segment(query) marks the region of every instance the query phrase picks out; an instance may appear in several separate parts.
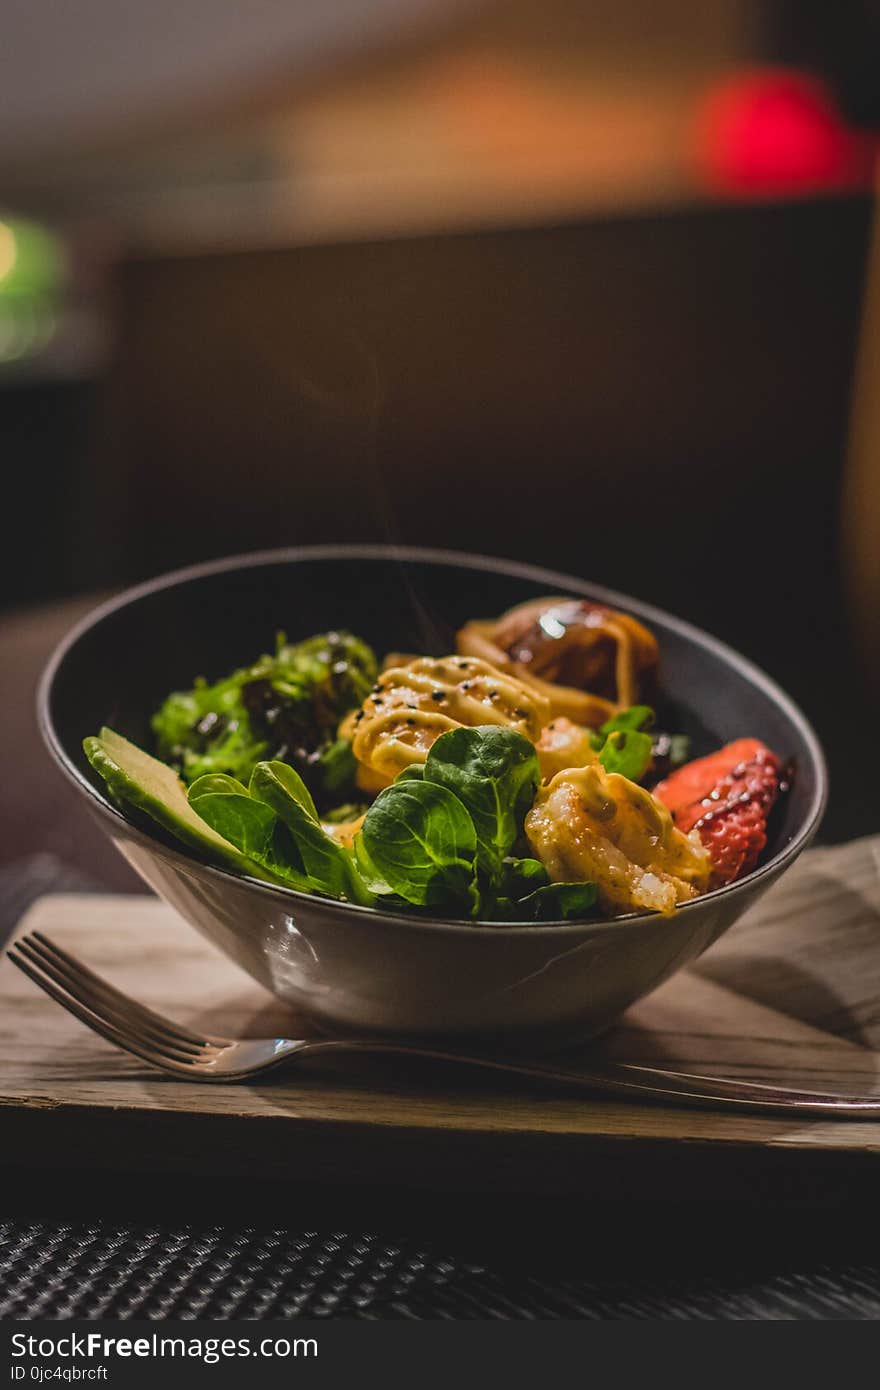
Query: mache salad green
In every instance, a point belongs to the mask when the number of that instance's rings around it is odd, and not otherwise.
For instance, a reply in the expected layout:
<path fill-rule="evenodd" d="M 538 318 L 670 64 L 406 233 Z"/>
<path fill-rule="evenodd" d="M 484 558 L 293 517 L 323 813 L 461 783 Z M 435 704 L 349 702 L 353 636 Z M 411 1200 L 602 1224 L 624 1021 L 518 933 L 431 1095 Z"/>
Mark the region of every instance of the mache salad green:
<path fill-rule="evenodd" d="M 338 842 L 322 824 L 307 786 L 293 767 L 276 760 L 256 763 L 247 784 L 223 773 L 204 774 L 187 787 L 175 771 L 108 728 L 85 740 L 85 753 L 116 801 L 130 811 L 145 814 L 210 861 L 267 881 L 349 903 L 459 918 L 532 921 L 582 916 L 596 902 L 593 884 L 552 883 L 539 861 L 515 854 L 525 815 L 539 780 L 537 757 L 528 741 L 512 731 L 489 726 L 450 731 L 438 739 L 419 774 L 403 773 L 371 803 L 351 849 Z M 522 791 L 512 810 L 503 792 L 514 783 Z"/>

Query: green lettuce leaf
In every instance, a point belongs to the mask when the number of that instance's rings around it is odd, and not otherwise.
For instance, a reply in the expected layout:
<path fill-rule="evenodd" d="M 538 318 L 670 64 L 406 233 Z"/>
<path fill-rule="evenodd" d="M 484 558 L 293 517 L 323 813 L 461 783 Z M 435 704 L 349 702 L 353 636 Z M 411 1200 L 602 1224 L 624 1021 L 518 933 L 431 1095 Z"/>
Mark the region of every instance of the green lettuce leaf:
<path fill-rule="evenodd" d="M 247 793 L 218 790 L 203 790 L 202 783 L 216 783 L 218 776 L 209 774 L 195 783 L 189 794 L 190 806 L 214 830 L 235 846 L 245 855 L 293 887 L 307 892 L 316 886 L 306 872 L 295 843 L 270 807 L 252 799 Z"/>
<path fill-rule="evenodd" d="M 424 768 L 424 778 L 451 791 L 469 812 L 476 832 L 478 866 L 492 878 L 497 877 L 504 859 L 522 831 L 524 817 L 532 805 L 541 777 L 536 749 L 528 740 L 510 729 L 489 725 L 456 728 L 441 735 L 431 747 Z"/>
<path fill-rule="evenodd" d="M 535 921 L 565 920 L 576 919 L 589 915 L 597 900 L 597 887 L 592 882 L 549 883 L 517 902 L 517 915 Z"/>
<path fill-rule="evenodd" d="M 599 755 L 599 760 L 606 772 L 619 774 L 637 782 L 643 777 L 651 762 L 653 745 L 653 737 L 645 731 L 653 725 L 655 714 L 651 707 L 644 705 L 636 705 L 621 711 L 603 724 L 590 740 Z"/>
<path fill-rule="evenodd" d="M 286 828 L 295 845 L 306 875 L 317 890 L 333 897 L 366 905 L 372 903 L 372 896 L 359 874 L 352 854 L 323 829 L 307 787 L 295 769 L 279 761 L 258 763 L 252 774 L 248 790 L 254 804 L 267 806 Z"/>
<path fill-rule="evenodd" d="M 455 794 L 439 784 L 424 780 L 404 779 L 383 790 L 368 811 L 359 837 L 376 874 L 392 891 L 411 904 L 454 910 L 470 909 L 475 905 L 474 887 L 477 838 L 470 814 Z"/>

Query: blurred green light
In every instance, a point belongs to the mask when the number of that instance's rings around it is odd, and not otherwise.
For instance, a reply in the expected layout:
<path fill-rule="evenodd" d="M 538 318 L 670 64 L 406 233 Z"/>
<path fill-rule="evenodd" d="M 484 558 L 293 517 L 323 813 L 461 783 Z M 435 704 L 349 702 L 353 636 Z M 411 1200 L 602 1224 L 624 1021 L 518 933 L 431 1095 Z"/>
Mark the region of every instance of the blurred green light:
<path fill-rule="evenodd" d="M 0 222 L 0 283 L 11 275 L 15 267 L 18 253 L 17 246 L 17 240 L 12 229 L 8 224 Z"/>
<path fill-rule="evenodd" d="M 46 227 L 26 219 L 0 216 L 0 368 L 39 356 L 52 340 L 56 332 L 67 274 L 66 254 L 62 240 Z"/>
<path fill-rule="evenodd" d="M 42 298 L 56 294 L 63 285 L 66 267 L 66 259 L 62 240 L 47 228 L 31 221 L 17 218 L 2 218 L 0 222 L 0 296 L 17 295 Z"/>

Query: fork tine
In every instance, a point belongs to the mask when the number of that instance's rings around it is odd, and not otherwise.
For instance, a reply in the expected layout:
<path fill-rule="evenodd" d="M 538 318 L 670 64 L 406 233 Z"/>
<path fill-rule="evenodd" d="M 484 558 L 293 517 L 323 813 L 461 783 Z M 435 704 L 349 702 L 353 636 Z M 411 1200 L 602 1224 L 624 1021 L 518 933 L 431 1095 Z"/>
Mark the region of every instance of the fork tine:
<path fill-rule="evenodd" d="M 49 996 L 93 1031 L 125 1051 L 133 1054 L 152 1065 L 177 1074 L 191 1076 L 198 1073 L 199 1067 L 191 1062 L 167 1056 L 153 1050 L 119 1031 L 115 1026 L 82 1004 L 56 984 L 19 952 L 17 945 L 10 948 L 7 954 L 9 960 Z"/>
<path fill-rule="evenodd" d="M 87 981 L 81 980 L 76 971 L 67 969 L 26 936 L 17 943 L 22 953 L 35 965 L 52 978 L 57 985 L 98 1016 L 103 1017 L 125 1034 L 138 1037 L 142 1043 L 187 1061 L 203 1054 L 205 1050 L 181 1040 L 174 1033 L 143 1022 L 135 1010 L 129 1010 L 124 1003 L 125 995 L 118 995 L 123 1002 L 98 997 Z"/>
<path fill-rule="evenodd" d="M 199 1057 L 209 1055 L 206 1050 L 196 1049 L 188 1044 L 180 1045 L 175 1037 L 166 1037 L 142 1025 L 139 1019 L 130 1017 L 125 1008 L 95 998 L 88 988 L 59 968 L 52 959 L 42 955 L 25 936 L 17 944 L 19 952 L 45 976 L 49 977 L 56 986 L 90 1012 L 115 1028 L 120 1035 L 130 1037 L 156 1052 L 184 1062 L 196 1062 Z"/>
<path fill-rule="evenodd" d="M 137 1014 L 143 1021 L 160 1030 L 163 1034 L 176 1037 L 182 1043 L 190 1043 L 200 1048 L 213 1045 L 224 1046 L 230 1040 L 207 1037 L 195 1033 L 138 1003 L 98 975 L 39 931 L 33 931 L 20 939 L 39 943 L 44 953 L 49 952 L 56 958 L 56 963 L 65 966 L 80 980 L 87 981 L 101 999 L 111 1000 L 125 1009 L 126 1015 Z"/>

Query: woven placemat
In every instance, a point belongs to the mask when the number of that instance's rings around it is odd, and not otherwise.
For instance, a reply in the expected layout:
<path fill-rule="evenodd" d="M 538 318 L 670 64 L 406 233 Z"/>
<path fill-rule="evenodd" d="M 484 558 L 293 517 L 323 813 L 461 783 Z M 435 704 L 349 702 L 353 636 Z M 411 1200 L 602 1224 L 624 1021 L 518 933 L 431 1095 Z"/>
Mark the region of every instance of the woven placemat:
<path fill-rule="evenodd" d="M 0 1221 L 0 1317 L 8 1319 L 62 1318 L 187 1319 L 332 1317 L 438 1319 L 880 1319 L 880 1265 L 875 1262 L 830 1263 L 818 1257 L 791 1264 L 778 1252 L 756 1252 L 750 1262 L 723 1269 L 667 1269 L 652 1276 L 604 1277 L 585 1252 L 582 1272 L 562 1276 L 524 1271 L 521 1260 L 478 1263 L 413 1241 L 394 1242 L 380 1235 L 191 1225 L 123 1223 L 104 1221 Z"/>

